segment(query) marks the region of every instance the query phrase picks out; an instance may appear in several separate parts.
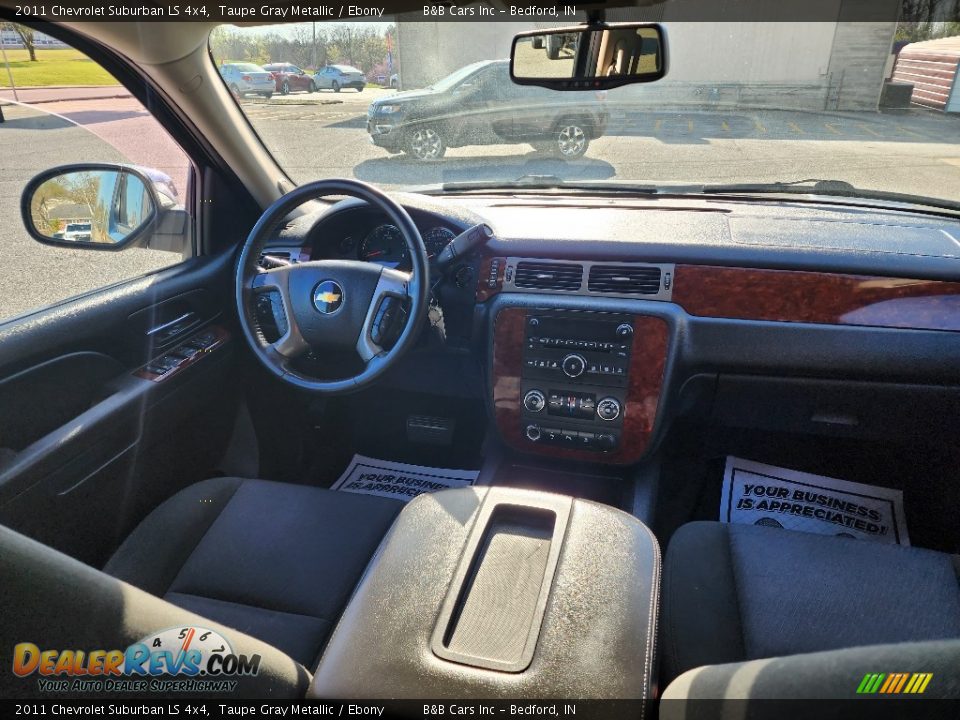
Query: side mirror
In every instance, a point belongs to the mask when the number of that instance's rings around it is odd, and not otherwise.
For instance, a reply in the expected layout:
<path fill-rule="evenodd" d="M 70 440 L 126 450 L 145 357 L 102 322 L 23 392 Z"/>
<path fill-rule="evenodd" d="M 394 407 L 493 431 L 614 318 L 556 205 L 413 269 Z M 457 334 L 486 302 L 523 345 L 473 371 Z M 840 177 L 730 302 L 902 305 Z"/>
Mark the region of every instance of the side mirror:
<path fill-rule="evenodd" d="M 130 166 L 106 164 L 84 164 L 53 168 L 33 178 L 24 189 L 21 200 L 21 212 L 24 224 L 31 236 L 42 243 L 65 247 L 84 247 L 101 250 L 119 250 L 132 244 L 139 238 L 149 238 L 160 216 L 159 198 L 150 178 L 139 170 Z"/>
<path fill-rule="evenodd" d="M 542 86 L 557 90 L 590 90 L 607 89 L 629 84 L 653 82 L 665 76 L 667 69 L 666 35 L 662 26 L 654 23 L 601 23 L 590 25 L 519 33 L 513 40 L 510 69 L 512 80 L 517 84 Z"/>

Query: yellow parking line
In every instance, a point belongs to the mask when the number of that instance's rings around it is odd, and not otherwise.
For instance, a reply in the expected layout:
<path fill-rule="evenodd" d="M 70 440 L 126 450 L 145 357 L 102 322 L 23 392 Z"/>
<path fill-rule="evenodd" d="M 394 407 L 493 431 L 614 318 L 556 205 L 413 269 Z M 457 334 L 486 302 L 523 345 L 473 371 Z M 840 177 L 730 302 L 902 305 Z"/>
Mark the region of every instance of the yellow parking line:
<path fill-rule="evenodd" d="M 805 134 L 803 130 L 796 123 L 792 122 L 788 122 L 788 126 L 797 134 Z"/>
<path fill-rule="evenodd" d="M 694 124 L 692 120 L 688 120 L 687 123 L 687 128 L 688 132 L 692 133 L 694 128 Z"/>
<path fill-rule="evenodd" d="M 897 124 L 896 129 L 900 132 L 905 133 L 914 136 L 918 137 L 925 138 L 926 136 L 913 130 L 904 127 Z"/>
<path fill-rule="evenodd" d="M 728 132 L 730 131 L 730 127 L 726 120 L 723 120 L 721 126 L 723 131 Z"/>
<path fill-rule="evenodd" d="M 766 134 L 767 130 L 757 118 L 754 118 L 754 125 L 757 131 L 761 132 Z"/>
<path fill-rule="evenodd" d="M 869 134 L 878 137 L 882 137 L 882 134 L 877 132 L 868 126 L 863 123 L 858 123 L 858 127 Z"/>
<path fill-rule="evenodd" d="M 661 129 L 662 125 L 662 119 L 657 119 L 654 124 L 654 131 L 658 133 Z"/>
<path fill-rule="evenodd" d="M 839 130 L 833 125 L 829 123 L 824 123 L 825 128 L 829 131 L 834 134 L 841 134 L 843 133 Z"/>

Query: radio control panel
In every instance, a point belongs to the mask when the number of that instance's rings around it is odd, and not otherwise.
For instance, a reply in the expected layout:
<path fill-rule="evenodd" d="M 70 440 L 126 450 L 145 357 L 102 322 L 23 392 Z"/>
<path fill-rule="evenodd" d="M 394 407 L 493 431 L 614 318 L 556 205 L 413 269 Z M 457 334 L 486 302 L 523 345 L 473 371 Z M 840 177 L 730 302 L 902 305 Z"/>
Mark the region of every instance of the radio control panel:
<path fill-rule="evenodd" d="M 526 317 L 521 375 L 521 432 L 526 441 L 601 452 L 615 450 L 619 445 L 624 420 L 634 328 L 632 316 L 596 312 L 544 311 L 529 312 Z"/>

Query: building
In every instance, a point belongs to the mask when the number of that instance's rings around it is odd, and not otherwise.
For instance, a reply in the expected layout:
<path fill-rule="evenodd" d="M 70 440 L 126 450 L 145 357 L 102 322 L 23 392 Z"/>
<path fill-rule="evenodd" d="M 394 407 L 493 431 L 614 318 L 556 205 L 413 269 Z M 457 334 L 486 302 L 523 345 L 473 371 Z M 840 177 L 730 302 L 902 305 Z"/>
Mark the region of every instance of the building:
<path fill-rule="evenodd" d="M 898 57 L 893 80 L 913 86 L 911 100 L 912 104 L 946 112 L 956 113 L 960 111 L 960 36 L 954 36 L 909 44 L 904 47 Z"/>
<path fill-rule="evenodd" d="M 661 3 L 652 7 L 611 10 L 607 15 L 608 21 L 656 21 L 665 23 L 668 31 L 669 71 L 667 77 L 656 83 L 623 87 L 616 91 L 617 101 L 662 107 L 677 106 L 838 110 L 877 110 L 884 79 L 889 73 L 896 22 L 859 22 L 838 20 L 834 22 L 684 22 L 683 3 Z M 512 39 L 517 32 L 552 26 L 542 22 L 431 22 L 404 20 L 402 15 L 397 18 L 399 55 L 403 66 L 403 88 L 422 87 L 473 61 L 509 56 Z M 746 0 L 738 4 L 741 15 L 749 16 L 749 3 L 757 3 L 757 16 L 770 17 L 769 0 Z M 833 3 L 836 13 L 821 13 L 840 18 L 851 15 L 846 7 L 864 0 L 823 0 L 820 5 Z M 404 59 L 404 48 L 416 47 L 416 60 Z M 745 30 L 756 40 L 750 43 L 743 43 Z"/>

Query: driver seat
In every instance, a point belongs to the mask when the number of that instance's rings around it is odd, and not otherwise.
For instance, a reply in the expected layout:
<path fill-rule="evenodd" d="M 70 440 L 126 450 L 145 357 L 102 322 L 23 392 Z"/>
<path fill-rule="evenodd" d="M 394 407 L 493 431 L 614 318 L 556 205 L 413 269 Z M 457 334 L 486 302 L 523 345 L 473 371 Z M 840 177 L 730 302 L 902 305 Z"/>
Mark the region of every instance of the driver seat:
<path fill-rule="evenodd" d="M 314 668 L 332 630 L 367 565 L 403 504 L 397 500 L 270 481 L 222 477 L 202 481 L 177 493 L 152 511 L 122 544 L 104 568 L 104 572 L 189 611 L 259 639 L 280 650 L 306 668 Z"/>

